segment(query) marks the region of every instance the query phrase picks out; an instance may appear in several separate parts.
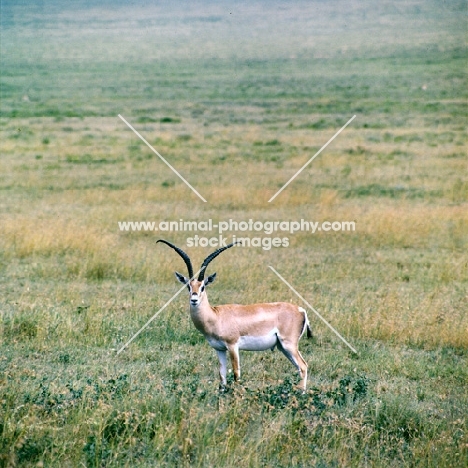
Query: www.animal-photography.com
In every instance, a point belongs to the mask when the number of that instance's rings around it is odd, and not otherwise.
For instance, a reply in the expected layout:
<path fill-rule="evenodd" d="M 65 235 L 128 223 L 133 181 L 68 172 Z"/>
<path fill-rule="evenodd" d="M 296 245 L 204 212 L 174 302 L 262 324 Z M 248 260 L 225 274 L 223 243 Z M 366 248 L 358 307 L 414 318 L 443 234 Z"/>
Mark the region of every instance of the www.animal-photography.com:
<path fill-rule="evenodd" d="M 110 1 L 0 0 L 0 467 L 451 467 L 468 466 L 468 310 L 467 0 L 360 1 L 280 0 Z"/>

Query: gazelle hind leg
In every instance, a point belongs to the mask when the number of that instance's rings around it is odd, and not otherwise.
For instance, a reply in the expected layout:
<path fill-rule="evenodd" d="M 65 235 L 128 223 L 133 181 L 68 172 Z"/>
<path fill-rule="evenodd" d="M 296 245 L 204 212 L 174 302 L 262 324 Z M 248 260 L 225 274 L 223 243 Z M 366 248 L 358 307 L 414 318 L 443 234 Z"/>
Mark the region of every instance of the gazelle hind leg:
<path fill-rule="evenodd" d="M 307 383 L 307 370 L 308 366 L 299 351 L 297 345 L 292 344 L 282 340 L 278 337 L 278 347 L 281 351 L 296 368 L 298 369 L 300 377 L 299 387 L 305 392 Z"/>

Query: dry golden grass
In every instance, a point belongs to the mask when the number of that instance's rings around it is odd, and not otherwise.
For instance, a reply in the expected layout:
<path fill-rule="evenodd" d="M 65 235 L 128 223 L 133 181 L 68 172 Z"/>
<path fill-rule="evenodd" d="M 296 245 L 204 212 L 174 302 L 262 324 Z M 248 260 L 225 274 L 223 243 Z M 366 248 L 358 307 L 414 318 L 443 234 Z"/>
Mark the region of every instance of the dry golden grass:
<path fill-rule="evenodd" d="M 461 304 L 467 299 L 460 288 L 468 278 L 466 254 L 462 251 L 466 241 L 468 213 L 464 205 L 442 206 L 403 200 L 370 206 L 354 201 L 342 200 L 336 190 L 322 190 L 312 221 L 355 220 L 357 232 L 341 233 L 275 233 L 270 236 L 290 237 L 291 248 L 278 251 L 244 249 L 228 253 L 214 268 L 220 272 L 220 288 L 214 288 L 214 302 L 253 302 L 276 299 L 279 294 L 289 300 L 298 301 L 287 290 L 271 289 L 276 280 L 267 273 L 267 264 L 273 264 L 286 272 L 299 290 L 309 298 L 311 282 L 321 281 L 329 286 L 330 292 L 321 297 L 313 296 L 322 308 L 327 308 L 327 318 L 351 337 L 368 338 L 433 347 L 444 345 L 468 347 L 468 320 Z M 159 193 L 155 188 L 146 190 L 106 191 L 102 190 L 70 191 L 35 201 L 30 216 L 9 214 L 0 226 L 1 247 L 4 257 L 10 261 L 33 262 L 41 276 L 98 279 L 114 278 L 164 282 L 176 287 L 172 274 L 175 269 L 184 271 L 183 263 L 170 250 L 156 246 L 155 241 L 161 237 L 170 239 L 183 247 L 190 233 L 161 233 L 153 232 L 125 233 L 118 230 L 117 221 L 139 220 L 206 219 L 202 211 L 187 200 L 155 204 Z M 255 193 L 256 200 L 246 213 L 241 204 L 248 204 L 247 194 L 239 188 L 225 186 L 217 192 L 217 207 L 212 213 L 216 219 L 300 219 L 304 214 L 298 192 L 292 191 L 285 198 L 288 203 L 272 205 L 271 212 L 266 210 L 265 191 Z M 358 275 L 375 276 L 375 295 L 364 294 L 352 266 L 354 250 L 378 249 L 373 255 L 374 261 L 367 264 L 367 274 L 362 269 Z M 322 265 L 321 272 L 311 271 L 307 254 L 303 256 L 302 243 L 312 249 L 313 262 L 319 263 L 344 251 L 350 255 L 346 264 Z M 189 249 L 196 265 L 207 253 L 207 248 Z M 291 258 L 304 273 L 298 276 L 291 267 Z M 170 194 L 176 199 L 179 191 L 188 191 L 184 185 Z M 342 300 L 327 303 L 331 292 Z M 35 215 L 41 203 L 49 208 Z M 426 252 L 421 259 L 410 252 Z M 391 251 L 408 250 L 400 257 Z M 242 231 L 226 235 L 245 236 Z M 386 264 L 392 270 L 388 276 L 385 272 Z M 251 237 L 266 234 L 247 233 Z M 231 203 L 237 207 L 235 211 L 230 210 Z"/>
<path fill-rule="evenodd" d="M 265 277 L 267 263 L 284 266 L 301 292 L 307 295 L 311 281 L 328 281 L 330 293 L 339 298 L 343 284 L 351 294 L 338 300 L 326 316 L 352 337 L 373 338 L 433 347 L 443 345 L 468 347 L 468 322 L 461 305 L 467 295 L 461 292 L 467 280 L 466 242 L 468 229 L 467 184 L 463 171 L 467 161 L 459 156 L 461 148 L 451 142 L 434 148 L 424 143 L 424 128 L 394 129 L 389 143 L 374 130 L 358 131 L 349 127 L 330 150 L 317 158 L 272 204 L 267 200 L 305 163 L 332 131 L 264 131 L 260 125 L 211 128 L 209 138 L 192 120 L 182 129 L 176 125 L 157 132 L 160 149 L 210 202 L 205 205 L 156 158 L 145 159 L 151 151 L 140 145 L 137 159 L 122 148 L 139 142 L 112 119 L 67 120 L 57 125 L 46 119 L 37 119 L 29 125 L 26 121 L 19 123 L 31 131 L 23 143 L 4 138 L 1 149 L 7 154 L 24 150 L 21 157 L 1 160 L 4 182 L 27 191 L 19 198 L 3 199 L 5 211 L 0 228 L 0 242 L 4 260 L 33 263 L 40 276 L 98 279 L 113 278 L 172 282 L 172 270 L 182 268 L 178 258 L 154 243 L 158 237 L 166 237 L 184 246 L 188 233 L 121 233 L 117 221 L 204 220 L 265 220 L 356 221 L 355 233 L 272 234 L 289 237 L 291 247 L 283 251 L 250 249 L 225 256 L 219 263 L 221 289 L 228 287 L 228 293 L 214 292 L 215 298 L 225 302 L 251 302 L 276 299 L 277 292 L 271 292 L 272 278 Z M 359 279 L 354 281 L 349 263 L 360 260 L 364 251 L 374 259 L 359 276 L 376 277 L 375 295 L 363 294 Z M 347 250 L 347 264 L 323 265 L 318 274 L 305 264 L 299 277 L 291 266 L 304 264 L 302 244 L 308 248 L 317 265 Z M 407 191 L 390 198 L 384 190 L 395 186 L 427 191 L 423 193 Z M 268 161 L 272 151 L 291 151 L 291 157 L 275 162 Z M 394 276 L 380 273 L 387 263 L 393 272 L 397 263 L 403 265 Z M 207 254 L 204 248 L 189 251 L 199 261 Z M 84 153 L 93 151 L 91 161 L 76 165 Z M 332 295 L 318 299 L 323 309 Z M 52 140 L 47 146 L 41 141 L 44 133 Z M 191 135 L 191 139 L 176 139 L 180 133 Z M 99 186 L 101 180 L 109 180 L 110 188 Z M 116 163 L 91 163 L 102 159 Z M 413 141 L 407 135 L 422 135 Z M 60 127 L 74 130 L 62 133 Z M 347 308 L 357 311 L 348 316 Z M 54 190 L 44 191 L 51 184 Z"/>

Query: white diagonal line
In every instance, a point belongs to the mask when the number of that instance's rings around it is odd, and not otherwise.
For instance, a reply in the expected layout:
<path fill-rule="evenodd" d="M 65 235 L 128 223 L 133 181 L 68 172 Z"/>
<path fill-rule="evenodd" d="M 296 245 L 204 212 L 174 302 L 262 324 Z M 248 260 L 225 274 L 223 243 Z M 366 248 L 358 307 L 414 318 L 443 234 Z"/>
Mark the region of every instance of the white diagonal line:
<path fill-rule="evenodd" d="M 196 194 L 202 201 L 207 202 L 207 201 L 188 181 L 168 162 L 158 151 L 154 149 L 142 135 L 128 122 L 125 119 L 122 115 L 118 114 L 118 116 L 137 136 L 157 155 L 176 175 Z"/>
<path fill-rule="evenodd" d="M 270 198 L 269 202 L 273 201 L 295 178 L 315 159 L 315 157 L 319 155 L 337 136 L 355 119 L 356 115 L 354 115 L 332 138 L 330 138 L 328 142 L 308 161 L 293 175 L 275 195 Z"/>
<path fill-rule="evenodd" d="M 188 285 L 184 285 L 160 308 L 146 323 L 138 332 L 134 334 L 130 340 L 129 340 L 118 350 L 117 355 L 118 355 L 137 337 L 144 329 L 148 327 L 151 322 L 174 300 Z M 198 276 L 201 270 L 200 270 L 189 280 L 192 280 Z"/>
<path fill-rule="evenodd" d="M 327 325 L 356 355 L 358 353 L 346 340 L 343 336 L 339 334 L 339 332 L 322 317 L 319 312 L 318 312 L 289 284 L 272 266 L 268 267 L 290 288 L 308 307 Z"/>

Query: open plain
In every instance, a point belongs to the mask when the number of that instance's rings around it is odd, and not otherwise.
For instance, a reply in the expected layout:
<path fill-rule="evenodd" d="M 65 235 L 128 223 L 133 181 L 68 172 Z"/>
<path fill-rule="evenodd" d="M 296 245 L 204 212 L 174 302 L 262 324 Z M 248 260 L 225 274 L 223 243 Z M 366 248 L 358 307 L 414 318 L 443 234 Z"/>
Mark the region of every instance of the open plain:
<path fill-rule="evenodd" d="M 468 218 L 466 1 L 157 2 L 46 2 L 1 2 L 0 215 L 0 466 L 109 467 L 119 466 L 306 467 L 463 467 L 468 465 Z M 356 357 L 309 309 L 313 339 L 302 338 L 299 349 L 309 365 L 308 390 L 304 395 L 293 388 L 299 377 L 281 352 L 241 353 L 243 384 L 235 385 L 230 373 L 227 393 L 218 393 L 217 356 L 191 324 L 185 291 L 120 354 L 115 353 L 178 291 L 174 270 L 187 274 L 180 258 L 155 240 L 162 237 L 183 247 L 197 266 L 214 247 L 187 247 L 188 232 L 120 231 L 118 223 L 128 221 L 184 221 L 354 221 L 353 232 L 279 233 L 227 232 L 224 237 L 288 237 L 288 247 L 240 247 L 225 252 L 208 267 L 219 276 L 209 290 L 211 304 L 289 301 L 305 306 L 267 267 L 272 265 L 359 351 Z M 207 199 L 204 203 L 118 118 L 119 113 Z M 353 122 L 272 202 L 267 201 L 355 114 Z"/>

